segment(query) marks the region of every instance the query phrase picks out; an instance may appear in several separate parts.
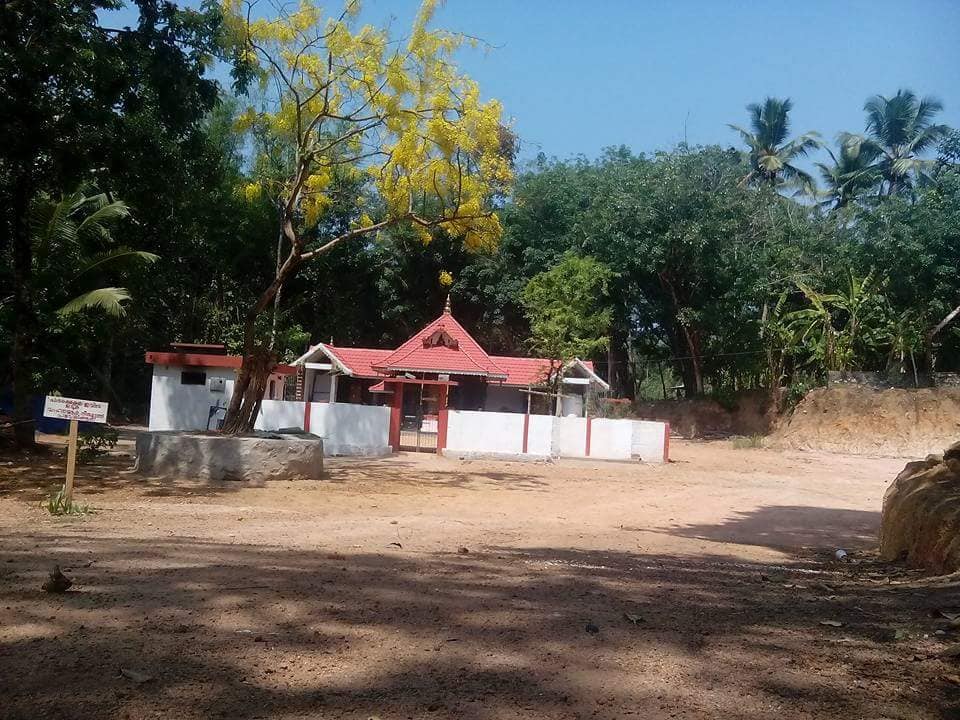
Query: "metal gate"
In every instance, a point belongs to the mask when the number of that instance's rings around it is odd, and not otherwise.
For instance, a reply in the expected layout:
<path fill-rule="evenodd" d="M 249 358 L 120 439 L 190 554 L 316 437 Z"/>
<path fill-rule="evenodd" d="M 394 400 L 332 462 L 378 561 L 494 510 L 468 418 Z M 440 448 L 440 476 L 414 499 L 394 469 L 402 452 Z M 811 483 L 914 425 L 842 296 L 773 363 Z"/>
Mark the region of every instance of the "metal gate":
<path fill-rule="evenodd" d="M 437 452 L 439 413 L 439 394 L 437 385 L 420 385 L 418 391 L 404 393 L 400 429 L 400 449 L 404 450 L 424 452 Z"/>

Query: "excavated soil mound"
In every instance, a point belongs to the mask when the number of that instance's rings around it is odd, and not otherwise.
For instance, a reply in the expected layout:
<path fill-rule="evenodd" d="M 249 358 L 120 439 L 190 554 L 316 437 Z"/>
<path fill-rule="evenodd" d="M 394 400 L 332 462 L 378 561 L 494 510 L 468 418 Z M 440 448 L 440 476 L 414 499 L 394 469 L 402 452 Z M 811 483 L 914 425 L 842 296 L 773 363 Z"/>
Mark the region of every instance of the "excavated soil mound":
<path fill-rule="evenodd" d="M 784 448 L 818 450 L 855 454 L 889 456 L 923 457 L 944 447 L 960 436 L 960 389 L 949 388 L 906 390 L 897 389 L 877 390 L 860 387 L 832 387 L 812 390 L 772 435 L 769 445 Z"/>
<path fill-rule="evenodd" d="M 941 456 L 930 456 L 924 461 L 909 462 L 885 492 L 880 532 L 880 550 L 882 558 L 889 561 L 905 558 L 911 565 L 924 568 L 939 574 L 953 572 L 960 569 L 960 443 L 955 443 Z"/>

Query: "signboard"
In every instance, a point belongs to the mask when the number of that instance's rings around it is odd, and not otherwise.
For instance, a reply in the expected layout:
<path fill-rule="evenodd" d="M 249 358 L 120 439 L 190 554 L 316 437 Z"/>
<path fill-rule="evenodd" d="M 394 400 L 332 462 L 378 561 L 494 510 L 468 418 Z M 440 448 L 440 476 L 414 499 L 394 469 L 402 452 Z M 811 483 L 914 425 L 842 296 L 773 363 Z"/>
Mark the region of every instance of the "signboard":
<path fill-rule="evenodd" d="M 64 487 L 64 496 L 67 503 L 71 503 L 73 491 L 78 441 L 78 421 L 101 423 L 107 423 L 108 403 L 104 402 L 70 398 L 58 396 L 46 396 L 43 415 L 47 417 L 69 420 L 68 446 L 66 476 Z"/>
<path fill-rule="evenodd" d="M 104 402 L 78 399 L 56 396 L 46 396 L 43 414 L 46 417 L 87 422 L 107 423 L 108 402 Z"/>

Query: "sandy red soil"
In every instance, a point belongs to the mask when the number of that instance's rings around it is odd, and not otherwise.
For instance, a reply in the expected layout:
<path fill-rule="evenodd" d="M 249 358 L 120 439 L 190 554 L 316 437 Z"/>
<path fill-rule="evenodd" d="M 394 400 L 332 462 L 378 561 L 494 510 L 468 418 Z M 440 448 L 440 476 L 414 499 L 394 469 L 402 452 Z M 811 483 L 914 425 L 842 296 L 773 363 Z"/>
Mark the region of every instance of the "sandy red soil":
<path fill-rule="evenodd" d="M 39 503 L 63 472 L 60 455 L 0 458 L 0 718 L 468 718 L 881 718 L 960 718 L 960 663 L 940 654 L 960 637 L 936 611 L 960 605 L 956 582 L 879 564 L 871 556 L 883 491 L 904 461 L 732 447 L 728 442 L 678 443 L 670 466 L 578 461 L 542 464 L 467 461 L 408 454 L 381 460 L 331 460 L 324 481 L 275 483 L 265 487 L 154 481 L 131 474 L 122 455 L 81 469 L 77 497 L 96 511 L 82 517 L 52 518 Z M 72 592 L 50 596 L 39 589 L 55 561 L 75 581 Z M 831 558 L 836 547 L 849 549 L 855 562 L 841 565 Z"/>

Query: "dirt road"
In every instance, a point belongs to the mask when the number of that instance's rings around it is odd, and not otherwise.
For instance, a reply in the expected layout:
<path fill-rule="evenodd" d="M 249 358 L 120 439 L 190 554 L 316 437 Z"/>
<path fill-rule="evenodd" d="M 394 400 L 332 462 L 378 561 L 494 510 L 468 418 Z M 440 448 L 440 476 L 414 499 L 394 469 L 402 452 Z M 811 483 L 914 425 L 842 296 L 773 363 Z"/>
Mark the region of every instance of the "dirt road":
<path fill-rule="evenodd" d="M 494 463 L 405 454 L 382 460 L 330 460 L 326 481 L 273 484 L 263 488 L 146 481 L 127 472 L 123 457 L 83 468 L 78 479 L 80 498 L 97 512 L 79 518 L 52 518 L 37 504 L 59 475 L 59 457 L 25 466 L 18 459 L 0 466 L 0 718 L 477 718 L 959 718 L 960 667 L 938 654 L 958 637 L 934 634 L 947 623 L 932 612 L 960 604 L 955 585 L 878 565 L 869 559 L 883 491 L 903 461 L 733 448 L 727 443 L 680 443 L 669 466 L 569 461 L 552 464 Z M 75 580 L 75 592 L 53 597 L 38 589 L 55 561 Z M 845 565 L 827 561 L 836 547 L 849 548 L 858 562 Z"/>

